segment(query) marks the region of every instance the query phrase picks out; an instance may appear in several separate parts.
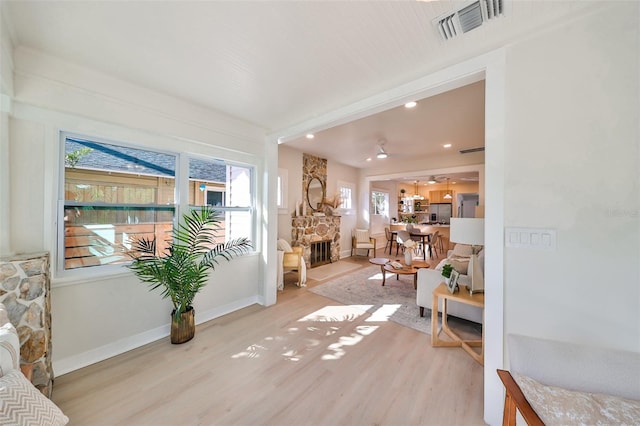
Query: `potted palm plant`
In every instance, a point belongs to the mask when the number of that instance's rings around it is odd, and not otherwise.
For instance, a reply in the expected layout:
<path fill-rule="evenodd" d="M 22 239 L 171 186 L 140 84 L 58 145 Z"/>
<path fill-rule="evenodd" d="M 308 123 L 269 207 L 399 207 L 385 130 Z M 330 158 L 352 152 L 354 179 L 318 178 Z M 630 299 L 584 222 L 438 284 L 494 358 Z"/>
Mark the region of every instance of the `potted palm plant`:
<path fill-rule="evenodd" d="M 160 289 L 162 298 L 171 298 L 173 306 L 171 330 L 171 342 L 175 344 L 182 343 L 192 339 L 195 333 L 194 309 L 192 305 L 195 295 L 206 285 L 209 271 L 214 270 L 220 259 L 230 261 L 233 257 L 245 253 L 251 249 L 251 242 L 246 238 L 233 239 L 225 243 L 217 242 L 217 234 L 221 220 L 218 212 L 204 205 L 200 210 L 193 210 L 183 216 L 182 221 L 172 232 L 173 237 L 165 251 L 159 254 L 156 249 L 156 237 L 151 238 L 141 237 L 132 239 L 132 248 L 129 253 L 133 260 L 129 267 L 141 281 L 149 284 L 151 290 Z"/>

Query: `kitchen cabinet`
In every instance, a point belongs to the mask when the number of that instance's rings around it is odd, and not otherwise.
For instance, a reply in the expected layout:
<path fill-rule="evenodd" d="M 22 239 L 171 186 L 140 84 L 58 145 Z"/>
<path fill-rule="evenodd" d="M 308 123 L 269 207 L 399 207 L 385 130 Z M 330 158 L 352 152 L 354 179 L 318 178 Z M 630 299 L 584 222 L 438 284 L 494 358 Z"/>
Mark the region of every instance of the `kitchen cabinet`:
<path fill-rule="evenodd" d="M 453 190 L 437 190 L 433 191 L 429 191 L 429 199 L 431 203 L 451 203 L 455 194 Z M 451 193 L 452 197 L 451 199 L 445 199 L 444 197 L 447 193 Z"/>

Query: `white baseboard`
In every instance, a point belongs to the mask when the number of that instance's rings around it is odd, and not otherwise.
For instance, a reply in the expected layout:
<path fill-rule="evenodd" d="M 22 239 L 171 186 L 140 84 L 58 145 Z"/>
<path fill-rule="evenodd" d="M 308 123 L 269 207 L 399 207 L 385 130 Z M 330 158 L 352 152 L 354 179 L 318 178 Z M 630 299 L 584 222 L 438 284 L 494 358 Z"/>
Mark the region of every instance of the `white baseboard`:
<path fill-rule="evenodd" d="M 60 376 L 73 371 L 115 356 L 144 345 L 169 336 L 170 332 L 170 323 L 162 326 L 131 336 L 125 338 L 88 351 L 55 361 L 53 361 L 53 369 L 56 376 Z M 200 324 L 257 303 L 264 304 L 262 298 L 258 296 L 253 296 L 248 298 L 240 300 L 202 312 L 197 312 L 196 320 L 196 324 Z"/>

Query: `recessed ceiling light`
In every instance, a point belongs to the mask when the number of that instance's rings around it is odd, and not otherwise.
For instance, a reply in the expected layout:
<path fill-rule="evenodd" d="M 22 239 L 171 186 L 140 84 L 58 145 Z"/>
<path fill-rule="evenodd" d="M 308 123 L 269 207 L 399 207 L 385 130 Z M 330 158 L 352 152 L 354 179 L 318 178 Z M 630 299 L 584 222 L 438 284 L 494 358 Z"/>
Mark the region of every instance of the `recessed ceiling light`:
<path fill-rule="evenodd" d="M 368 162 L 372 161 L 372 158 L 370 157 L 365 160 Z"/>
<path fill-rule="evenodd" d="M 446 148 L 451 148 L 452 146 L 452 144 L 450 143 L 446 143 L 448 144 L 444 144 L 443 147 Z"/>
<path fill-rule="evenodd" d="M 404 105 L 406 109 L 407 108 L 414 108 L 417 104 L 417 102 L 413 101 L 409 101 L 411 102 L 408 102 Z"/>
<path fill-rule="evenodd" d="M 314 138 L 314 134 L 308 133 L 307 135 L 306 133 L 306 138 L 308 139 L 312 139 Z"/>

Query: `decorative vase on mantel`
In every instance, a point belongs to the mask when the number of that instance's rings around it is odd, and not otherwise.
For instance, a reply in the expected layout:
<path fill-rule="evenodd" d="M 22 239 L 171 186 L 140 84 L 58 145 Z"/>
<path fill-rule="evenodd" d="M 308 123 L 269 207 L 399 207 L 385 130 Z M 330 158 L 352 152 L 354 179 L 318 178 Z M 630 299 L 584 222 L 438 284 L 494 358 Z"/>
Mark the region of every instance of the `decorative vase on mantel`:
<path fill-rule="evenodd" d="M 406 249 L 404 253 L 405 259 L 405 263 L 407 266 L 411 266 L 412 264 L 412 250 L 410 249 Z"/>

